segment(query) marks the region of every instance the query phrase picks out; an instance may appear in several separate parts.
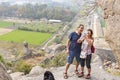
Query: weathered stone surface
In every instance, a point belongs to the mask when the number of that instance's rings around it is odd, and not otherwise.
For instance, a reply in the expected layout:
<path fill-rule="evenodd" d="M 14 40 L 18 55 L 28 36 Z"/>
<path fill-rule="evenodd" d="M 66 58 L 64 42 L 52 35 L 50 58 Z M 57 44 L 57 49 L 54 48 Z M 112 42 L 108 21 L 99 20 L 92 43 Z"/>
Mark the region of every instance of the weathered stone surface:
<path fill-rule="evenodd" d="M 29 74 L 30 75 L 41 75 L 39 74 L 43 73 L 44 69 L 43 68 L 39 66 L 34 66 L 36 67 L 33 67 Z"/>
<path fill-rule="evenodd" d="M 16 73 L 11 73 L 10 75 L 12 78 L 14 80 L 20 79 L 24 74 L 23 72 L 14 72 Z"/>
<path fill-rule="evenodd" d="M 120 0 L 96 0 L 100 6 L 101 6 L 104 11 L 104 16 L 106 23 L 105 33 L 105 37 L 107 41 L 112 49 L 119 64 L 120 67 Z"/>
<path fill-rule="evenodd" d="M 10 76 L 7 74 L 7 71 L 4 65 L 0 62 L 0 80 L 12 80 Z"/>

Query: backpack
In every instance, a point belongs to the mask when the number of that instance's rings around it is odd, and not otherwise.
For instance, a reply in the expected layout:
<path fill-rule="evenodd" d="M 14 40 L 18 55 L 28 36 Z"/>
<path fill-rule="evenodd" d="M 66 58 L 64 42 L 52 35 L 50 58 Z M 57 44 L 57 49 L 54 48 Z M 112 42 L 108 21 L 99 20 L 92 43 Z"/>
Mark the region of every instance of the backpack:
<path fill-rule="evenodd" d="M 50 71 L 46 71 L 44 74 L 44 79 L 42 80 L 55 80 L 54 76 L 53 75 Z"/>

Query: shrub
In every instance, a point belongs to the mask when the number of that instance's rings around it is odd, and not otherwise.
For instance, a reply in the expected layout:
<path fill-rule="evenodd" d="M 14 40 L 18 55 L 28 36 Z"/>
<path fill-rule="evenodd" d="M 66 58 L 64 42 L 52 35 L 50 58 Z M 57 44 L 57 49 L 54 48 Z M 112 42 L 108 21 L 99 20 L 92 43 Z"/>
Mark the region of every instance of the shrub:
<path fill-rule="evenodd" d="M 65 65 L 67 60 L 66 61 L 67 55 L 66 53 L 60 53 L 58 54 L 51 59 L 52 60 L 47 61 L 47 63 L 45 62 L 41 63 L 40 66 L 45 68 L 46 67 L 55 67 L 64 66 Z"/>
<path fill-rule="evenodd" d="M 59 37 L 56 37 L 54 40 L 54 42 L 58 44 L 62 42 L 61 41 Z"/>
<path fill-rule="evenodd" d="M 31 65 L 26 63 L 25 61 L 21 60 L 17 62 L 14 67 L 15 71 L 25 72 L 24 73 L 24 74 L 28 74 L 32 68 L 32 66 Z"/>
<path fill-rule="evenodd" d="M 0 62 L 5 63 L 5 62 L 2 56 L 0 54 Z"/>

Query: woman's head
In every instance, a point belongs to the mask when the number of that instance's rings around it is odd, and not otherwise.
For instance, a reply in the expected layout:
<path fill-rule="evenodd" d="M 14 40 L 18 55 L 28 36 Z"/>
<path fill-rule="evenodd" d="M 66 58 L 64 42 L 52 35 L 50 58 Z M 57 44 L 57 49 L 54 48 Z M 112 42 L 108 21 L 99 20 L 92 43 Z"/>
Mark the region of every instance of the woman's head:
<path fill-rule="evenodd" d="M 87 36 L 92 37 L 93 33 L 92 29 L 87 29 Z"/>

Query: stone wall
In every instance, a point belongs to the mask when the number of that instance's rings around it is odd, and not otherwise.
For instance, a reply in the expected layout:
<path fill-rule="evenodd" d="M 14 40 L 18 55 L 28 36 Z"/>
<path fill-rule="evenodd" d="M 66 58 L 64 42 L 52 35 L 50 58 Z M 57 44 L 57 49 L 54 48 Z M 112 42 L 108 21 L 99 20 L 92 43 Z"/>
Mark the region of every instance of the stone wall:
<path fill-rule="evenodd" d="M 119 64 L 120 67 L 120 0 L 96 0 L 97 2 L 102 8 L 104 12 L 104 18 L 106 22 L 105 31 L 105 36 L 106 40 L 109 44 L 114 53 L 115 56 Z"/>

